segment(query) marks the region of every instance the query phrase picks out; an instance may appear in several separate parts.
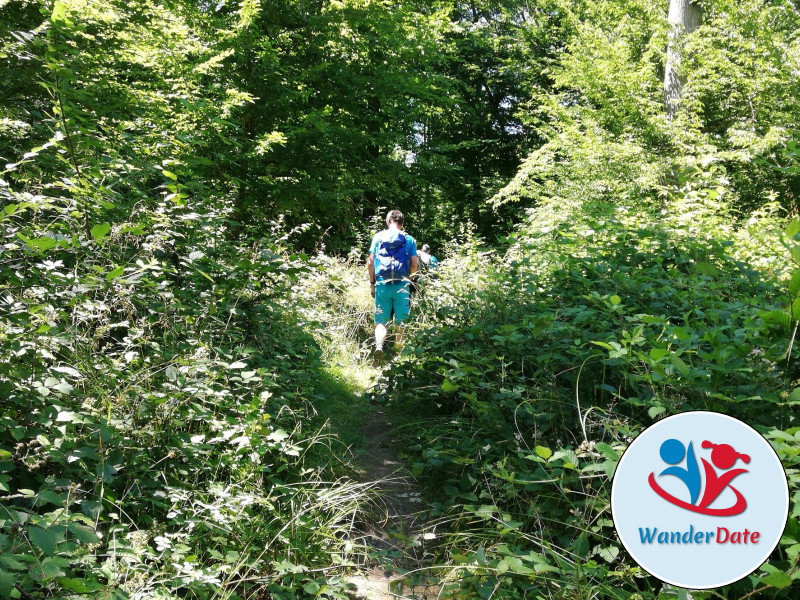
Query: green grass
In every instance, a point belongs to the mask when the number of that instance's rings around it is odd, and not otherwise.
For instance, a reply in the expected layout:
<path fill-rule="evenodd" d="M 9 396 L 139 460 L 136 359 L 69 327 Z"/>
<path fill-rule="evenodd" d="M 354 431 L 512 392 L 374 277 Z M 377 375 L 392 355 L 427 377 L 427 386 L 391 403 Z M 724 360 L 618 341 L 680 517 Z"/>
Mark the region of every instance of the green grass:
<path fill-rule="evenodd" d="M 361 369 L 356 365 L 343 366 L 330 365 L 325 368 L 327 375 L 325 389 L 316 395 L 314 405 L 317 415 L 313 421 L 321 426 L 327 422 L 330 432 L 337 436 L 339 442 L 353 453 L 362 450 L 366 441 L 363 434 L 363 426 L 371 411 L 368 398 L 363 392 L 368 386 L 369 379 L 368 366 Z"/>

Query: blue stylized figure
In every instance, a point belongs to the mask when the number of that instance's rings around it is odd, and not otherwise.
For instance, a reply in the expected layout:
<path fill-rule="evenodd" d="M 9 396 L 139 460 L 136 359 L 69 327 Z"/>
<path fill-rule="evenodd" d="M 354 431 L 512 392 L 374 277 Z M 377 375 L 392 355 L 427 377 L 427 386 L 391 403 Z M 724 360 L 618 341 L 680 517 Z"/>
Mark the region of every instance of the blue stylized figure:
<path fill-rule="evenodd" d="M 700 493 L 701 483 L 700 472 L 691 441 L 688 447 L 688 451 L 685 450 L 683 443 L 676 439 L 668 439 L 661 444 L 660 451 L 660 456 L 667 464 L 676 465 L 681 462 L 686 454 L 686 468 L 682 468 L 677 466 L 671 466 L 661 472 L 659 476 L 666 475 L 673 475 L 681 479 L 686 485 L 690 493 L 690 503 L 694 505 Z"/>

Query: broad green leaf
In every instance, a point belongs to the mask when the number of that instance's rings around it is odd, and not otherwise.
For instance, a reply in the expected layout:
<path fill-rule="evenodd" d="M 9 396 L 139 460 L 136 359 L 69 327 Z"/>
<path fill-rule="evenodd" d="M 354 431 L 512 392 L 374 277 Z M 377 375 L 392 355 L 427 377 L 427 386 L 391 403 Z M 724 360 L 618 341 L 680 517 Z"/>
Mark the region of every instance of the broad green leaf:
<path fill-rule="evenodd" d="M 74 386 L 65 382 L 61 382 L 51 387 L 56 390 L 63 394 L 69 394 L 74 390 Z"/>
<path fill-rule="evenodd" d="M 798 269 L 793 274 L 788 286 L 790 295 L 790 298 L 795 299 L 800 293 L 800 269 Z"/>
<path fill-rule="evenodd" d="M 705 261 L 701 261 L 694 264 L 694 270 L 698 273 L 702 275 L 709 276 L 713 276 L 719 273 L 718 269 L 711 263 Z"/>
<path fill-rule="evenodd" d="M 690 369 L 688 366 L 680 357 L 674 355 L 670 358 L 673 365 L 680 374 L 684 376 L 690 376 Z"/>
<path fill-rule="evenodd" d="M 88 526 L 79 525 L 72 523 L 68 526 L 68 530 L 81 542 L 91 544 L 97 543 L 101 540 L 93 528 Z"/>
<path fill-rule="evenodd" d="M 93 226 L 91 230 L 91 235 L 94 240 L 99 240 L 106 236 L 110 232 L 111 228 L 110 223 L 104 223 Z"/>
<path fill-rule="evenodd" d="M 177 179 L 177 175 L 167 170 L 163 170 L 162 172 L 164 176 L 176 181 Z"/>
<path fill-rule="evenodd" d="M 800 219 L 795 219 L 789 223 L 785 229 L 785 235 L 792 238 L 800 232 Z"/>
<path fill-rule="evenodd" d="M 14 555 L 8 552 L 0 554 L 0 561 L 4 564 L 10 569 L 19 571 L 26 570 L 27 566 L 16 558 L 20 558 L 20 555 Z M 29 559 L 33 558 L 29 554 L 25 554 L 25 558 Z"/>
<path fill-rule="evenodd" d="M 56 536 L 52 533 L 37 526 L 33 526 L 28 531 L 29 538 L 32 544 L 42 550 L 46 555 L 51 556 L 54 554 L 56 546 Z"/>
<path fill-rule="evenodd" d="M 51 16 L 51 21 L 54 23 L 66 20 L 66 6 L 61 0 L 57 0 L 54 4 L 53 9 Z"/>
<path fill-rule="evenodd" d="M 519 574 L 528 575 L 535 573 L 531 568 L 524 566 L 522 562 L 518 557 L 512 556 L 507 556 L 500 561 L 497 566 L 497 570 L 501 573 L 508 571 Z"/>
<path fill-rule="evenodd" d="M 90 591 L 89 588 L 83 580 L 74 578 L 63 578 L 59 580 L 59 584 L 64 588 L 74 592 L 77 594 L 84 594 Z"/>
<path fill-rule="evenodd" d="M 279 429 L 272 432 L 267 437 L 268 440 L 279 442 L 289 438 L 289 434 L 283 429 Z"/>
<path fill-rule="evenodd" d="M 780 325 L 786 328 L 792 327 L 792 316 L 785 311 L 779 310 L 773 310 L 771 311 L 767 311 L 760 313 L 762 319 L 766 324 Z"/>
<path fill-rule="evenodd" d="M 559 568 L 545 563 L 536 562 L 534 565 L 534 569 L 535 573 L 559 573 L 562 571 Z"/>
<path fill-rule="evenodd" d="M 600 549 L 598 553 L 606 562 L 612 563 L 618 557 L 619 553 L 619 548 L 615 546 L 609 546 Z"/>
<path fill-rule="evenodd" d="M 579 460 L 574 450 L 568 449 L 564 451 L 565 453 L 566 462 L 573 465 L 573 467 L 578 468 L 579 466 Z"/>
<path fill-rule="evenodd" d="M 312 580 L 306 583 L 302 586 L 305 593 L 310 596 L 314 596 L 320 591 L 321 587 L 317 582 Z"/>
<path fill-rule="evenodd" d="M 666 349 L 658 348 L 651 348 L 649 355 L 653 360 L 657 361 L 669 355 L 670 351 Z"/>
<path fill-rule="evenodd" d="M 449 379 L 445 379 L 441 386 L 442 391 L 448 393 L 456 391 L 458 388 L 458 386 L 452 383 Z"/>
<path fill-rule="evenodd" d="M 33 246 L 41 252 L 44 252 L 53 248 L 57 245 L 57 241 L 53 238 L 49 237 L 41 237 L 43 238 L 34 239 L 29 241 L 29 245 Z"/>
<path fill-rule="evenodd" d="M 792 585 L 792 579 L 787 573 L 780 571 L 769 574 L 760 580 L 761 583 L 779 589 L 783 589 Z"/>
<path fill-rule="evenodd" d="M 37 495 L 41 503 L 49 503 L 58 506 L 64 505 L 65 499 L 61 496 L 53 491 L 47 490 L 40 490 Z"/>
<path fill-rule="evenodd" d="M 52 370 L 57 372 L 62 373 L 78 378 L 81 376 L 80 372 L 76 369 L 71 367 L 63 366 L 57 366 L 52 368 Z"/>
<path fill-rule="evenodd" d="M 787 556 L 793 561 L 797 559 L 798 556 L 800 556 L 800 544 L 794 544 L 786 549 Z"/>
<path fill-rule="evenodd" d="M 16 578 L 13 574 L 3 569 L 0 569 L 0 596 L 8 599 L 11 598 L 11 593 L 15 586 Z"/>
<path fill-rule="evenodd" d="M 69 566 L 69 561 L 60 557 L 50 557 L 43 560 L 42 565 L 42 571 L 46 578 L 61 577 L 66 575 L 63 568 Z"/>
<path fill-rule="evenodd" d="M 601 454 L 607 458 L 614 460 L 619 460 L 619 453 L 612 447 L 608 444 L 604 442 L 599 442 L 595 444 L 594 449 Z"/>
<path fill-rule="evenodd" d="M 613 305 L 617 305 L 621 303 L 621 297 L 617 295 L 612 295 L 609 299 L 610 303 Z"/>
<path fill-rule="evenodd" d="M 662 406 L 653 406 L 648 409 L 648 414 L 651 418 L 655 419 L 658 416 L 662 414 L 666 411 L 666 408 Z"/>
<path fill-rule="evenodd" d="M 106 281 L 111 281 L 119 277 L 124 274 L 124 268 L 120 266 L 117 266 L 106 274 Z"/>
<path fill-rule="evenodd" d="M 619 460 L 612 460 L 608 459 L 602 463 L 603 471 L 607 476 L 609 480 L 613 479 L 614 474 L 618 465 Z"/>
<path fill-rule="evenodd" d="M 536 446 L 535 451 L 538 456 L 546 460 L 550 458 L 553 453 L 551 449 L 541 446 Z"/>

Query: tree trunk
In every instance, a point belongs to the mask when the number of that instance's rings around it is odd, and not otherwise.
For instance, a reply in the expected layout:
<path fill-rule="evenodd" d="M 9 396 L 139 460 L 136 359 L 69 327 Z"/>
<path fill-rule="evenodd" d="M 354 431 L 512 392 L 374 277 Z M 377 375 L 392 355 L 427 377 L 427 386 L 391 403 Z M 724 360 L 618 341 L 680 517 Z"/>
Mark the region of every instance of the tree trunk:
<path fill-rule="evenodd" d="M 702 21 L 702 9 L 698 4 L 689 0 L 670 0 L 668 19 L 670 28 L 668 41 L 667 56 L 664 79 L 665 110 L 671 119 L 679 109 L 685 77 L 679 74 L 683 48 L 684 35 L 692 32 L 700 26 Z"/>

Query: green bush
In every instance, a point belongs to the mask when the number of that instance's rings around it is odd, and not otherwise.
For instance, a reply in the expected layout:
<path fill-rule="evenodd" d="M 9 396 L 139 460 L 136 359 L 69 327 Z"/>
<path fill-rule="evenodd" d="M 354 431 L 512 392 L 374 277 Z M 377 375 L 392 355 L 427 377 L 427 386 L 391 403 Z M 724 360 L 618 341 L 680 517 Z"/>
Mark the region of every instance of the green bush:
<path fill-rule="evenodd" d="M 309 421 L 316 395 L 328 385 L 315 339 L 304 330 L 295 283 L 313 271 L 306 257 L 289 255 L 275 242 L 231 242 L 228 237 L 224 198 L 211 197 L 189 208 L 166 202 L 142 209 L 126 223 L 98 223 L 85 233 L 67 198 L 26 195 L 0 188 L 4 201 L 0 219 L 2 232 L 0 351 L 0 394 L 4 398 L 0 425 L 0 596 L 8 598 L 74 595 L 81 597 L 249 597 L 267 590 L 276 598 L 294 597 L 298 588 L 338 590 L 312 569 L 347 563 L 351 550 L 345 551 L 354 514 L 361 509 L 351 484 L 308 458 L 310 448 L 330 443 Z"/>
<path fill-rule="evenodd" d="M 390 377 L 388 396 L 393 417 L 401 422 L 409 462 L 428 487 L 442 542 L 443 561 L 457 566 L 453 587 L 476 597 L 655 598 L 668 592 L 627 558 L 614 533 L 609 504 L 610 480 L 620 455 L 639 432 L 659 418 L 687 410 L 713 410 L 736 416 L 765 434 L 775 446 L 789 474 L 793 499 L 789 530 L 795 531 L 800 510 L 797 471 L 800 436 L 794 422 L 796 361 L 787 355 L 792 318 L 776 319 L 788 302 L 785 286 L 772 274 L 790 275 L 788 252 L 780 253 L 780 222 L 768 214 L 739 229 L 707 194 L 689 193 L 672 201 L 683 203 L 683 211 L 648 212 L 619 205 L 586 202 L 571 206 L 543 205 L 509 241 L 505 256 L 468 244 L 444 265 L 425 289 L 411 346 Z M 794 573 L 799 547 L 789 535 L 760 572 L 722 591 L 723 597 L 738 597 L 770 581 L 771 572 Z M 751 267 L 759 258 L 772 266 L 769 275 Z M 771 248 L 753 239 L 748 230 L 774 242 Z"/>

